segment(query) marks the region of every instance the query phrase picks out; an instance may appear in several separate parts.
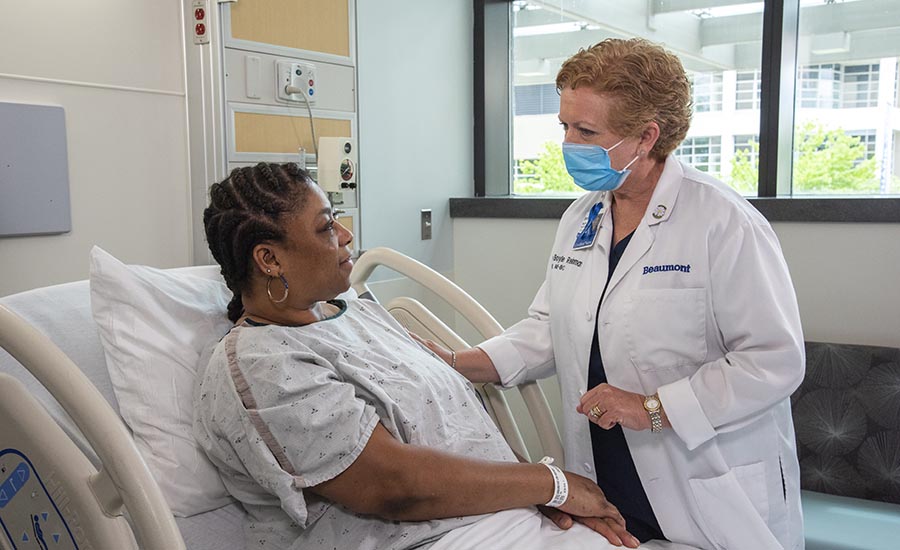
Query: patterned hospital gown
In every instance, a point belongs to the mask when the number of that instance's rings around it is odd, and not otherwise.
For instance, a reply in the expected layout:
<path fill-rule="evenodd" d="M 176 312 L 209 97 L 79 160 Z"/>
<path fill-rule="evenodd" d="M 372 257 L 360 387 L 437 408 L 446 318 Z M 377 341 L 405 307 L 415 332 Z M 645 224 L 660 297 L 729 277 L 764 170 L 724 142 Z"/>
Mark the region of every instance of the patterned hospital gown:
<path fill-rule="evenodd" d="M 483 515 L 421 522 L 395 522 L 362 515 L 303 490 L 338 476 L 358 458 L 378 421 L 398 440 L 481 459 L 514 461 L 515 457 L 490 419 L 471 385 L 432 353 L 420 347 L 382 307 L 368 300 L 336 301 L 342 312 L 331 318 L 303 327 L 243 324 L 232 329 L 216 347 L 196 389 L 194 431 L 198 441 L 219 469 L 228 491 L 241 502 L 250 515 L 245 528 L 249 549 L 378 549 L 425 548 L 451 529 L 472 523 Z"/>

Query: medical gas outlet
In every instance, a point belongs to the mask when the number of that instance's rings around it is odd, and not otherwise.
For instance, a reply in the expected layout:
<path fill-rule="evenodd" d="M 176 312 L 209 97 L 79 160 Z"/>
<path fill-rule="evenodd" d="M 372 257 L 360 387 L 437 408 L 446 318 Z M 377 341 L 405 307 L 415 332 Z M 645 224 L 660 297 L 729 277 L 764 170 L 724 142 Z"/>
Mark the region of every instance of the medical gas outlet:
<path fill-rule="evenodd" d="M 358 180 L 356 143 L 354 139 L 343 137 L 321 137 L 318 141 L 317 173 L 319 186 L 327 192 L 340 192 L 356 189 Z"/>
<path fill-rule="evenodd" d="M 276 61 L 276 98 L 281 101 L 315 104 L 316 96 L 316 70 L 313 64 L 284 61 Z"/>

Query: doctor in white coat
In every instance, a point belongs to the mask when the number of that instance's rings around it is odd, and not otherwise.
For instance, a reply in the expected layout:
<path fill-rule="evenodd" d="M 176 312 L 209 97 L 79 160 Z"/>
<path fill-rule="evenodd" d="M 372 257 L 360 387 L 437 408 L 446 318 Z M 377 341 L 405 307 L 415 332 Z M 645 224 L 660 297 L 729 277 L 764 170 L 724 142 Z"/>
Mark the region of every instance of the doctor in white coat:
<path fill-rule="evenodd" d="M 797 301 L 779 244 L 768 222 L 739 194 L 711 177 L 679 162 L 670 154 L 686 135 L 690 121 L 690 85 L 678 58 L 646 40 L 607 40 L 577 54 L 564 63 L 557 77 L 565 163 L 576 184 L 590 191 L 575 201 L 562 217 L 547 267 L 546 278 L 529 309 L 529 317 L 476 348 L 453 354 L 429 342 L 429 346 L 473 381 L 495 381 L 507 386 L 558 374 L 563 404 L 561 423 L 567 468 L 595 480 L 625 517 L 627 530 L 642 540 L 662 538 L 707 549 L 748 550 L 803 549 L 798 463 L 789 397 L 803 379 L 805 358 Z M 569 525 L 573 519 L 551 511 L 560 526 Z"/>

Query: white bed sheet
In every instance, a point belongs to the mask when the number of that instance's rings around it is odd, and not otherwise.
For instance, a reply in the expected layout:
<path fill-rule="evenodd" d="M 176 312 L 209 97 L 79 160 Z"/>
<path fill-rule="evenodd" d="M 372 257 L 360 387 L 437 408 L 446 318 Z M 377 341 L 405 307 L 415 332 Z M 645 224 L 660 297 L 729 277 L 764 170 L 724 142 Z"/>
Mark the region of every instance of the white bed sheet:
<path fill-rule="evenodd" d="M 430 550 L 470 550 L 474 548 L 488 549 L 543 550 L 549 549 L 558 550 L 621 550 L 626 547 L 616 547 L 611 544 L 601 535 L 576 522 L 569 530 L 562 530 L 532 507 L 499 512 L 477 522 L 451 531 L 432 546 Z M 690 546 L 664 541 L 650 541 L 639 546 L 644 550 L 698 550 Z"/>

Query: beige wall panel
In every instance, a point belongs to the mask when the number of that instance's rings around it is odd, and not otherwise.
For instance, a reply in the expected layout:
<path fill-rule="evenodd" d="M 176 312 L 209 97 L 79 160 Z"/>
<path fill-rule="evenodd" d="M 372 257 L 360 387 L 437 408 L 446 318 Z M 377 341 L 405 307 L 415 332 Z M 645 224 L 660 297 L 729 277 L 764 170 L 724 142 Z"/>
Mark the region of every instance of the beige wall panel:
<path fill-rule="evenodd" d="M 231 5 L 231 28 L 232 38 L 349 57 L 350 49 L 348 1 L 343 0 L 243 0 Z"/>
<path fill-rule="evenodd" d="M 353 216 L 342 215 L 338 217 L 338 222 L 348 230 L 352 233 L 355 233 L 354 223 Z"/>
<path fill-rule="evenodd" d="M 314 149 L 308 118 L 254 113 L 234 112 L 235 147 L 237 152 L 290 153 L 296 153 L 299 147 L 304 147 L 310 154 Z M 317 137 L 351 137 L 351 121 L 347 120 L 314 118 Z"/>
<path fill-rule="evenodd" d="M 344 214 L 337 216 L 337 221 L 342 225 L 354 235 L 354 237 L 349 246 L 350 250 L 355 254 L 357 252 L 358 242 L 357 244 L 356 233 L 357 229 L 354 223 L 354 216 Z"/>

